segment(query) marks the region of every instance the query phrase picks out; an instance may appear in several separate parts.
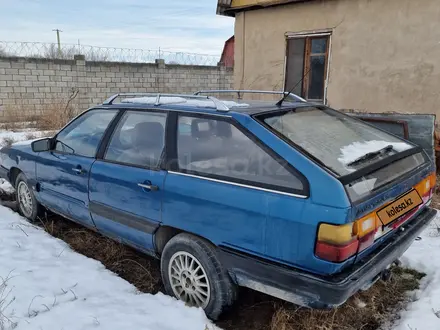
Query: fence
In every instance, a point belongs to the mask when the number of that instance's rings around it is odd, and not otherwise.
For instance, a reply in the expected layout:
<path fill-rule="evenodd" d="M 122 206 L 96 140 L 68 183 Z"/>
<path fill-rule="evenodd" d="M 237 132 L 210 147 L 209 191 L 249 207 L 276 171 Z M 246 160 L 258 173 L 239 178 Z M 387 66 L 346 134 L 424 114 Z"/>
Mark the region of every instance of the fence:
<path fill-rule="evenodd" d="M 0 56 L 0 123 L 6 121 L 5 116 L 10 121 L 32 121 L 28 118 L 39 117 L 43 114 L 47 114 L 50 109 L 59 108 L 64 109 L 68 104 L 73 114 L 82 111 L 93 105 L 102 103 L 108 97 L 118 92 L 191 93 L 203 89 L 232 89 L 233 81 L 233 69 L 220 66 L 185 65 L 167 65 L 163 59 L 159 59 L 154 63 L 138 63 L 95 61 L 86 61 L 82 55 L 72 60 L 68 59 L 57 59 L 14 57 Z M 73 94 L 75 98 L 69 101 Z"/>
<path fill-rule="evenodd" d="M 134 63 L 154 63 L 156 59 L 163 59 L 166 64 L 195 65 L 216 66 L 220 60 L 220 56 L 202 54 L 178 52 L 173 52 L 158 50 L 133 49 L 127 48 L 100 47 L 87 45 L 61 44 L 59 49 L 58 44 L 52 43 L 30 42 L 18 42 L 0 41 L 0 56 L 14 56 L 27 58 L 72 59 L 78 54 L 84 55 L 87 61 L 129 62 Z"/>

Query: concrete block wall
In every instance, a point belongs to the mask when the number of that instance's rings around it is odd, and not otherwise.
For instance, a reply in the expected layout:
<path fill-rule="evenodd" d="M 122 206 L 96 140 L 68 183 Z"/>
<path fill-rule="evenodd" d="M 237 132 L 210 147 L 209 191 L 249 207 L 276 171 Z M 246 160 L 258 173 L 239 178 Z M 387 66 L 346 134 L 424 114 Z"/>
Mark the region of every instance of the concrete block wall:
<path fill-rule="evenodd" d="M 85 61 L 83 56 L 78 55 L 74 60 L 62 60 L 9 57 L 0 57 L 0 116 L 6 107 L 14 107 L 25 115 L 33 114 L 38 115 L 42 114 L 49 104 L 67 102 L 71 94 L 78 91 L 78 95 L 72 100 L 71 105 L 78 111 L 82 111 L 93 105 L 102 103 L 107 97 L 120 92 L 151 92 L 174 93 L 192 93 L 201 89 L 232 89 L 233 81 L 232 69 L 219 66 L 166 65 L 161 59 L 152 64 L 142 63 L 96 62 Z"/>

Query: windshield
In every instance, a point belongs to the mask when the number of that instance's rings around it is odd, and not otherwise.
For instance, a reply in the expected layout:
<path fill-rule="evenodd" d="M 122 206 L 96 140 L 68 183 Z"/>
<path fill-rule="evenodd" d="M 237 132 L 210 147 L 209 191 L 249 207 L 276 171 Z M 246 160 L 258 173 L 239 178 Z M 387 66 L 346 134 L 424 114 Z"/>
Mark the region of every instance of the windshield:
<path fill-rule="evenodd" d="M 349 174 L 380 160 L 413 147 L 413 145 L 389 134 L 331 109 L 321 109 L 314 107 L 301 107 L 282 114 L 278 113 L 273 116 L 265 115 L 264 122 L 279 133 L 309 153 L 337 175 L 342 176 Z"/>

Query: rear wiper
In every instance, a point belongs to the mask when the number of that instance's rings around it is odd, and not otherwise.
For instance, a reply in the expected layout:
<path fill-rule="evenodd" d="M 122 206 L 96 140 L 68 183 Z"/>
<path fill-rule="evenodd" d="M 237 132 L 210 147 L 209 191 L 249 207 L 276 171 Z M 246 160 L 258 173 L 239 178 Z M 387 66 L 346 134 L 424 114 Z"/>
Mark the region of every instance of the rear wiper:
<path fill-rule="evenodd" d="M 384 148 L 374 152 L 370 152 L 358 158 L 352 162 L 346 165 L 351 166 L 358 165 L 358 164 L 363 162 L 366 161 L 371 160 L 381 155 L 384 155 L 394 150 L 392 145 L 389 145 Z"/>

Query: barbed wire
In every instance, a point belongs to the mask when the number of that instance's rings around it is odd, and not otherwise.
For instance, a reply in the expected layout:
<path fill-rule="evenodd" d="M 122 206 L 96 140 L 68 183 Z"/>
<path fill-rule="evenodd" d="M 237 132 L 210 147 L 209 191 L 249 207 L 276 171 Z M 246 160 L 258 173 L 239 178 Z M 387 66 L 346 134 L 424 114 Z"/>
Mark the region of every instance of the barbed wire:
<path fill-rule="evenodd" d="M 203 65 L 216 66 L 220 60 L 220 56 L 202 54 L 156 50 L 121 48 L 104 47 L 85 45 L 65 44 L 61 44 L 60 49 L 56 43 L 28 42 L 22 42 L 0 41 L 0 56 L 13 56 L 29 58 L 69 59 L 73 59 L 75 55 L 84 55 L 87 61 L 93 61 L 123 62 L 144 63 L 154 63 L 156 59 L 163 59 L 166 64 L 197 65 Z"/>

